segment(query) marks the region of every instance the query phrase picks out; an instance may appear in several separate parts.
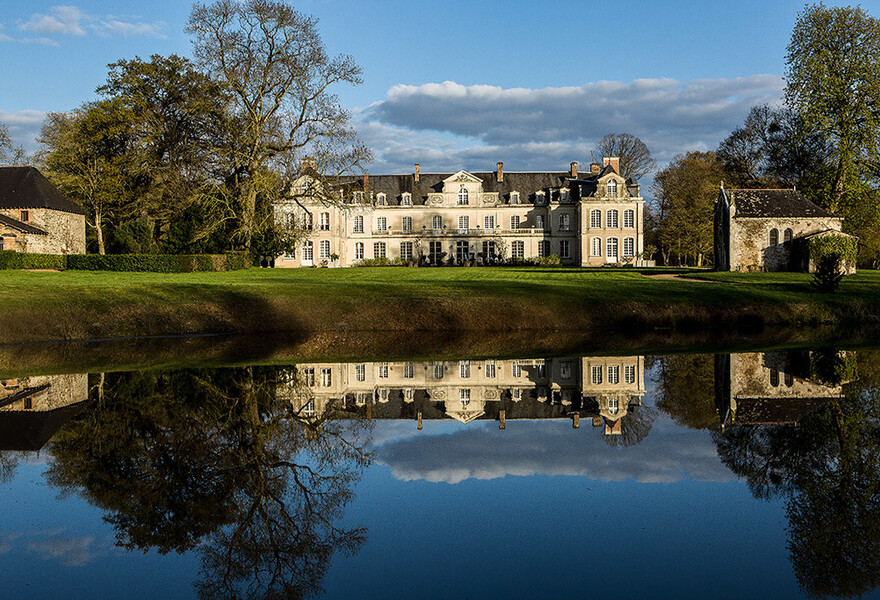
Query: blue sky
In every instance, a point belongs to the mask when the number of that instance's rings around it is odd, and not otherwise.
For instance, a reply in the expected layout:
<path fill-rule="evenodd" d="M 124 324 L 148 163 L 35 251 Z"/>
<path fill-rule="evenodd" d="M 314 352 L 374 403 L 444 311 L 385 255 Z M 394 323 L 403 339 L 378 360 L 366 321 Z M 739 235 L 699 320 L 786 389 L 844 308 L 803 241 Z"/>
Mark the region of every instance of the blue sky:
<path fill-rule="evenodd" d="M 589 162 L 596 143 L 607 132 L 630 132 L 642 138 L 662 164 L 681 151 L 711 149 L 743 120 L 751 105 L 780 100 L 783 86 L 785 48 L 802 2 L 745 0 L 735 3 L 709 3 L 693 0 L 594 2 L 473 1 L 419 2 L 354 0 L 306 0 L 293 5 L 320 18 L 319 29 L 330 53 L 350 53 L 364 70 L 364 85 L 336 90 L 344 106 L 352 111 L 362 138 L 376 153 L 370 172 L 409 172 L 416 161 L 427 171 L 456 169 L 489 170 L 500 159 L 508 170 L 565 169 L 570 161 Z M 107 62 L 157 53 L 190 55 L 190 41 L 183 31 L 191 4 L 168 0 L 138 3 L 116 0 L 81 0 L 68 4 L 39 0 L 30 2 L 4 2 L 0 12 L 0 120 L 8 125 L 15 139 L 31 150 L 45 112 L 68 110 L 95 98 L 94 89 L 105 80 Z M 872 15 L 880 16 L 880 0 L 861 3 Z"/>

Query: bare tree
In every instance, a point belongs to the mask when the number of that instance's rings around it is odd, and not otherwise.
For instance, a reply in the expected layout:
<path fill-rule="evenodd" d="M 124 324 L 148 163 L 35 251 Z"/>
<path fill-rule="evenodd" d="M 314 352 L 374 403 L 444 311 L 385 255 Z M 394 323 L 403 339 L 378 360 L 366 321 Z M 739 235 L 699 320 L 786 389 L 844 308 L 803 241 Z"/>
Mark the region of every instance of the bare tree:
<path fill-rule="evenodd" d="M 15 146 L 9 134 L 9 129 L 4 123 L 0 123 L 0 165 L 20 165 L 27 164 L 30 158 L 22 146 Z"/>
<path fill-rule="evenodd" d="M 226 87 L 234 101 L 227 146 L 223 150 L 231 167 L 226 182 L 239 225 L 238 234 L 244 248 L 250 248 L 253 235 L 270 221 L 258 209 L 258 197 L 265 198 L 279 193 L 278 180 L 270 170 L 302 164 L 301 157 L 319 155 L 318 166 L 349 167 L 368 157 L 368 151 L 358 143 L 349 122 L 350 117 L 329 89 L 336 83 L 360 84 L 362 72 L 350 56 L 329 57 L 316 27 L 317 19 L 300 13 L 284 2 L 269 0 L 217 0 L 211 4 L 194 4 L 186 29 L 193 37 L 194 53 L 199 65 Z"/>
<path fill-rule="evenodd" d="M 605 136 L 598 144 L 597 151 L 601 157 L 615 156 L 620 158 L 621 176 L 638 180 L 655 170 L 656 163 L 647 147 L 639 138 L 627 133 L 614 134 L 612 133 Z"/>

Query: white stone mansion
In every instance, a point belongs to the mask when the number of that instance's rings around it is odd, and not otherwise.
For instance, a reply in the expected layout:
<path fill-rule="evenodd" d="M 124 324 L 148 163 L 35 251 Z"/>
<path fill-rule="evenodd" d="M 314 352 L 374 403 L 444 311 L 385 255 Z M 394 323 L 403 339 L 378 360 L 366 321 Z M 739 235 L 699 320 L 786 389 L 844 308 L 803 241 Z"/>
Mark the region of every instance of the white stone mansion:
<path fill-rule="evenodd" d="M 402 260 L 407 262 L 491 264 L 503 260 L 558 256 L 564 265 L 593 266 L 608 264 L 639 264 L 643 246 L 644 203 L 638 183 L 619 174 L 619 159 L 607 156 L 602 165 L 593 162 L 589 173 L 579 175 L 576 162 L 565 172 L 505 172 L 500 161 L 495 172 L 422 173 L 417 163 L 412 174 L 350 176 L 341 178 L 344 202 L 326 202 L 301 194 L 274 205 L 276 221 L 292 228 L 305 229 L 310 235 L 292 252 L 276 258 L 275 267 L 351 266 L 368 259 Z M 294 188 L 301 191 L 310 189 L 307 175 L 294 182 Z"/>

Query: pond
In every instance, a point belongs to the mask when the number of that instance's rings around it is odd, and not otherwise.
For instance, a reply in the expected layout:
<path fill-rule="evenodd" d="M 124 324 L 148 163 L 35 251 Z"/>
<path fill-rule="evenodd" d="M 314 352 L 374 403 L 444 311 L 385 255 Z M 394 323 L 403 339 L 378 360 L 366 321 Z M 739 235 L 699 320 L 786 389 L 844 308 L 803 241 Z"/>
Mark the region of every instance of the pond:
<path fill-rule="evenodd" d="M 488 356 L 310 361 L 128 370 L 130 363 L 74 374 L 42 366 L 0 376 L 0 501 L 6 510 L 0 528 L 0 561 L 6 598 L 250 598 L 587 598 L 880 597 L 880 351 L 826 347 L 733 353 L 653 355 L 605 352 L 596 355 Z"/>

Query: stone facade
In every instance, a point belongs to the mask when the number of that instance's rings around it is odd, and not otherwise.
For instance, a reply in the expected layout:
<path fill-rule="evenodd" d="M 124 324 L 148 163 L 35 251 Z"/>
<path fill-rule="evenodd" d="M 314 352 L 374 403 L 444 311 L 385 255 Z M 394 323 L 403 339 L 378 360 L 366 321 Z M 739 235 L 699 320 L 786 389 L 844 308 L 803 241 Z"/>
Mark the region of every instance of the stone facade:
<path fill-rule="evenodd" d="M 619 175 L 617 159 L 609 156 L 604 167 L 595 163 L 588 174 L 579 177 L 576 162 L 568 172 L 504 172 L 500 162 L 495 172 L 422 173 L 418 164 L 412 174 L 342 178 L 343 202 L 324 203 L 307 194 L 314 180 L 304 175 L 291 188 L 302 192 L 274 206 L 276 221 L 288 228 L 307 231 L 308 236 L 293 253 L 276 257 L 276 267 L 351 266 L 363 260 L 381 259 L 461 264 L 491 264 L 500 259 L 529 259 L 557 255 L 563 264 L 583 266 L 639 263 L 643 248 L 644 204 L 638 184 Z"/>
<path fill-rule="evenodd" d="M 66 407 L 86 401 L 88 396 L 88 374 L 65 374 L 61 375 L 33 376 L 0 380 L 0 413 L 25 411 L 46 412 Z"/>

